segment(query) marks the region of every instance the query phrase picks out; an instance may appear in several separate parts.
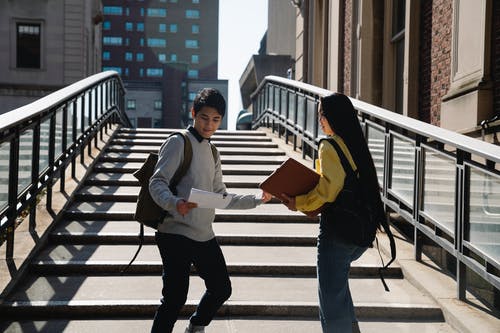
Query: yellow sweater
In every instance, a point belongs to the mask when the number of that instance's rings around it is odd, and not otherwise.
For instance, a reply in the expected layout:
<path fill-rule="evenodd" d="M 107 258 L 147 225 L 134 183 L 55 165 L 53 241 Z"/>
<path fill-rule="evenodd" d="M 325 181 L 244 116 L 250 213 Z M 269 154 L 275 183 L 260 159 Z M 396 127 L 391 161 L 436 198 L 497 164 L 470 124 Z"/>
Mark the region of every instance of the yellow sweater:
<path fill-rule="evenodd" d="M 321 207 L 324 203 L 334 201 L 344 185 L 346 174 L 342 167 L 340 159 L 334 147 L 326 141 L 322 141 L 318 150 L 318 158 L 316 161 L 316 172 L 320 173 L 320 178 L 316 187 L 306 194 L 296 196 L 296 209 L 303 212 L 313 211 Z M 338 135 L 333 135 L 332 138 L 338 143 L 354 170 L 358 169 L 357 168 L 343 140 Z"/>

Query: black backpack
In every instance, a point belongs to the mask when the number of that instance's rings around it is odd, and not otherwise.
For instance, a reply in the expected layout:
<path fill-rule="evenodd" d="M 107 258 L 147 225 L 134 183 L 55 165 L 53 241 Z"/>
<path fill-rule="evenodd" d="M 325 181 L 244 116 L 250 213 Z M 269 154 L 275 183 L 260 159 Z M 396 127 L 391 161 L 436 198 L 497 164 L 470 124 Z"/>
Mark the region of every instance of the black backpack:
<path fill-rule="evenodd" d="M 341 239 L 349 243 L 364 247 L 371 247 L 376 238 L 376 232 L 380 225 L 382 226 L 389 239 L 391 251 L 391 260 L 385 265 L 379 269 L 380 277 L 384 286 L 387 291 L 389 290 L 383 278 L 382 270 L 386 269 L 396 259 L 396 250 L 394 238 L 387 222 L 386 218 L 381 217 L 372 205 L 366 202 L 362 193 L 361 184 L 358 177 L 358 172 L 353 170 L 348 160 L 337 142 L 333 139 L 321 139 L 328 141 L 334 148 L 337 152 L 346 175 L 343 187 L 334 202 L 329 203 L 323 207 L 321 213 L 326 215 L 327 220 L 332 222 L 332 232 Z"/>
<path fill-rule="evenodd" d="M 140 223 L 139 240 L 139 247 L 130 262 L 122 271 L 123 273 L 130 267 L 137 257 L 141 249 L 144 242 L 144 225 L 157 230 L 159 224 L 170 214 L 155 203 L 149 191 L 149 181 L 153 174 L 158 160 L 158 153 L 150 153 L 141 167 L 136 171 L 133 174 L 139 181 L 141 187 L 139 192 L 135 210 L 134 219 Z M 169 188 L 175 196 L 177 192 L 176 186 L 189 169 L 192 159 L 192 149 L 191 142 L 186 131 L 171 133 L 169 137 L 175 135 L 181 135 L 184 141 L 184 146 L 183 159 L 170 182 Z M 217 154 L 217 150 L 215 146 L 210 143 L 214 160 L 216 162 Z"/>

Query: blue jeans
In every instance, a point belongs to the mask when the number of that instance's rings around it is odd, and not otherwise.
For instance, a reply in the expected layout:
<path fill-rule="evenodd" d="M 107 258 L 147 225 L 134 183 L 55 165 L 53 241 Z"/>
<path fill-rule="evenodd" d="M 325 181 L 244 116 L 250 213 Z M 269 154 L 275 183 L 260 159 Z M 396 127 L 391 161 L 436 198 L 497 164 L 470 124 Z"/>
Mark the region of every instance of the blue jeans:
<path fill-rule="evenodd" d="M 232 289 L 225 261 L 220 247 L 215 238 L 205 242 L 198 242 L 180 235 L 161 233 L 157 232 L 155 237 L 163 263 L 163 284 L 161 304 L 158 308 L 154 318 L 152 333 L 163 333 L 172 332 L 179 313 L 186 301 L 189 287 L 189 280 L 191 264 L 193 263 L 199 275 L 205 281 L 206 291 L 200 301 L 195 313 L 191 316 L 190 321 L 193 325 L 202 326 L 207 326 L 211 321 L 222 304 L 230 297 Z"/>
<path fill-rule="evenodd" d="M 365 252 L 367 248 L 349 244 L 343 242 L 330 236 L 320 235 L 318 238 L 318 248 L 317 265 L 318 287 L 320 310 L 320 317 L 323 333 L 352 333 L 352 323 L 357 322 L 350 291 L 348 278 L 351 262 L 356 260 Z"/>

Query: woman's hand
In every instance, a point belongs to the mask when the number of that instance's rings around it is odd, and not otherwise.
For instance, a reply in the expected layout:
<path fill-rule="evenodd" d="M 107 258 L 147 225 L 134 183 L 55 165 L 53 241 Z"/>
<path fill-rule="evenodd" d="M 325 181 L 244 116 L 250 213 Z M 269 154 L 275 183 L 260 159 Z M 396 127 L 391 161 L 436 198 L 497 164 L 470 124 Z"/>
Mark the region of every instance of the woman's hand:
<path fill-rule="evenodd" d="M 182 199 L 178 201 L 176 205 L 176 209 L 179 214 L 183 216 L 187 214 L 192 209 L 197 207 L 197 203 L 191 202 L 189 202 L 183 199 Z"/>
<path fill-rule="evenodd" d="M 272 195 L 269 193 L 264 191 L 263 190 L 261 199 L 263 203 L 267 203 L 268 202 L 272 199 Z"/>
<path fill-rule="evenodd" d="M 295 197 L 290 197 L 287 195 L 283 193 L 282 192 L 282 196 L 283 198 L 282 203 L 290 209 L 290 210 L 295 211 L 297 210 L 296 205 L 296 201 Z"/>

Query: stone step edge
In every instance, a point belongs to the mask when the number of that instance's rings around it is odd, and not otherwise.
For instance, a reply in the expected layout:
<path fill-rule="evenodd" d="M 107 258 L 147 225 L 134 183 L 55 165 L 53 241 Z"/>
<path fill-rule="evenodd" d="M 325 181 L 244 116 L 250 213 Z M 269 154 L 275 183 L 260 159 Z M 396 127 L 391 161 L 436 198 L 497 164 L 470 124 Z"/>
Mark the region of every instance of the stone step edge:
<path fill-rule="evenodd" d="M 71 261 L 65 260 L 40 260 L 33 262 L 30 266 L 30 272 L 41 275 L 72 274 L 78 274 L 95 275 L 102 274 L 131 275 L 129 274 L 140 275 L 161 274 L 162 270 L 162 265 L 160 261 L 135 261 L 123 274 L 122 271 L 128 264 L 129 260 L 117 260 L 113 261 L 97 260 L 88 261 L 80 260 Z M 228 262 L 227 266 L 229 274 L 234 275 L 248 275 L 252 274 L 265 275 L 292 276 L 316 276 L 316 265 L 312 264 L 288 263 L 290 264 L 270 263 L 262 263 Z M 353 265 L 350 270 L 350 278 L 370 278 L 379 279 L 379 265 L 365 265 L 359 266 Z M 403 274 L 401 268 L 395 265 L 384 270 L 384 278 L 397 279 L 403 279 Z M 192 272 L 195 273 L 194 267 Z"/>
<path fill-rule="evenodd" d="M 157 300 L 72 300 L 68 301 L 24 301 L 4 302 L 0 304 L 0 318 L 9 319 L 36 317 L 48 317 L 52 318 L 63 317 L 106 317 L 153 316 L 159 304 Z M 316 302 L 272 302 L 226 301 L 216 314 L 220 316 L 272 316 L 295 317 L 318 317 L 318 306 Z M 379 319 L 439 321 L 444 322 L 443 314 L 440 308 L 434 305 L 424 304 L 378 303 L 355 303 L 355 314 L 360 319 Z M 186 316 L 191 314 L 196 310 L 197 300 L 188 300 L 180 313 L 181 316 Z"/>
<path fill-rule="evenodd" d="M 139 224 L 137 222 L 137 232 L 114 232 L 110 233 L 96 232 L 54 232 L 49 236 L 52 244 L 97 244 L 101 245 L 106 244 L 122 244 L 131 245 L 138 244 Z M 221 245 L 272 245 L 281 246 L 285 245 L 302 246 L 316 246 L 317 242 L 317 236 L 274 235 L 257 234 L 255 235 L 229 234 L 217 234 L 216 238 Z M 155 244 L 155 234 L 147 232 L 144 236 L 144 244 Z"/>

